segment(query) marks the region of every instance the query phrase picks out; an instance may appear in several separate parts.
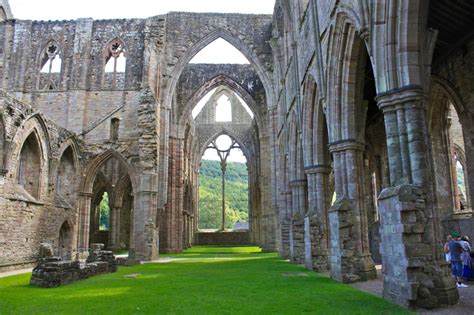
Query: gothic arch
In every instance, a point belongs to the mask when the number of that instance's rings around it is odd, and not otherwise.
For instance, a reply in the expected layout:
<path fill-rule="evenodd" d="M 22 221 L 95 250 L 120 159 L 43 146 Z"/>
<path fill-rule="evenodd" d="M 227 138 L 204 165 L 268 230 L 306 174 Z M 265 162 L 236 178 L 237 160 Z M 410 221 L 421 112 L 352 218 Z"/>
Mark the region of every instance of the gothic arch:
<path fill-rule="evenodd" d="M 43 149 L 43 153 L 45 157 L 48 161 L 52 159 L 51 152 L 51 143 L 47 126 L 43 117 L 40 113 L 34 113 L 27 117 L 24 121 L 21 126 L 16 129 L 12 137 L 13 141 L 12 140 L 11 156 L 7 160 L 11 161 L 14 156 L 17 156 L 18 150 L 18 144 L 23 142 L 29 134 L 29 133 L 35 129 L 38 133 L 41 140 Z"/>
<path fill-rule="evenodd" d="M 114 193 L 111 197 L 111 199 L 110 203 L 114 206 L 121 206 L 123 201 L 124 196 L 132 185 L 131 179 L 129 175 L 130 174 L 124 174 L 118 181 L 118 186 L 115 187 Z"/>
<path fill-rule="evenodd" d="M 56 154 L 55 153 L 56 158 L 52 160 L 51 167 L 50 181 L 53 182 L 58 171 L 59 164 L 61 160 L 61 158 L 66 150 L 70 149 L 72 151 L 74 164 L 76 170 L 79 170 L 80 166 L 79 157 L 80 155 L 79 150 L 79 146 L 75 137 L 69 137 L 69 138 L 62 142 L 56 156 Z"/>
<path fill-rule="evenodd" d="M 339 14 L 336 19 L 336 23 L 333 29 L 329 51 L 330 60 L 328 66 L 328 82 L 327 89 L 328 101 L 327 116 L 331 143 L 344 140 L 355 140 L 360 142 L 364 142 L 364 127 L 365 119 L 363 106 L 356 106 L 362 100 L 361 85 L 364 80 L 359 80 L 361 73 L 366 62 L 370 62 L 373 67 L 369 54 L 364 41 L 360 36 L 352 20 L 344 14 Z"/>
<path fill-rule="evenodd" d="M 61 225 L 58 234 L 58 240 L 57 255 L 65 260 L 69 260 L 73 258 L 72 256 L 73 240 L 74 230 L 74 226 L 70 220 L 65 220 Z"/>
<path fill-rule="evenodd" d="M 122 166 L 124 166 L 126 171 L 129 175 L 132 183 L 133 190 L 135 193 L 136 185 L 136 172 L 133 166 L 129 163 L 126 160 L 122 155 L 113 149 L 109 149 L 96 157 L 85 167 L 83 174 L 84 174 L 80 185 L 80 191 L 84 193 L 92 193 L 93 185 L 96 176 L 101 167 L 111 158 L 115 158 L 120 161 Z"/>
<path fill-rule="evenodd" d="M 50 143 L 46 126 L 42 117 L 38 114 L 34 114 L 24 121 L 22 125 L 17 129 L 12 142 L 13 143 L 11 151 L 7 159 L 10 163 L 6 166 L 11 172 L 11 176 L 18 180 L 20 175 L 20 161 L 24 147 L 27 140 L 32 139 L 33 151 L 37 150 L 35 154 L 39 160 L 37 167 L 37 178 L 31 178 L 36 181 L 35 193 L 31 195 L 38 201 L 43 198 L 43 194 L 46 190 L 48 183 L 48 175 L 50 164 Z"/>
<path fill-rule="evenodd" d="M 249 164 L 252 160 L 248 158 L 251 156 L 248 146 L 245 145 L 245 142 L 236 135 L 230 130 L 229 131 L 226 127 L 224 130 L 220 130 L 215 133 L 210 137 L 204 143 L 200 148 L 198 156 L 196 157 L 198 161 L 203 155 L 210 143 L 217 138 L 222 135 L 226 135 L 230 137 L 232 139 L 236 141 L 244 155 Z"/>
<path fill-rule="evenodd" d="M 429 6 L 429 1 L 394 0 L 389 2 L 385 1 L 376 1 L 374 5 L 375 19 L 375 26 L 371 35 L 373 46 L 378 45 L 379 49 L 374 49 L 374 66 L 373 66 L 378 94 L 406 86 L 419 86 L 424 84 L 427 76 L 425 65 L 430 65 L 432 51 L 434 47 L 433 42 L 434 36 L 431 38 L 424 38 L 427 33 L 429 37 L 431 33 L 426 31 Z M 423 52 L 428 52 L 424 56 Z"/>
<path fill-rule="evenodd" d="M 248 92 L 247 90 L 234 80 L 226 75 L 221 74 L 213 78 L 202 85 L 195 91 L 190 99 L 189 99 L 181 116 L 179 125 L 184 126 L 191 112 L 195 106 L 207 93 L 220 86 L 225 86 L 233 92 L 242 98 L 249 107 L 254 115 L 257 125 L 260 129 L 262 123 L 256 103 L 252 96 Z"/>
<path fill-rule="evenodd" d="M 466 210 L 472 207 L 471 202 L 473 195 L 472 189 L 469 184 L 468 178 L 473 174 L 474 170 L 471 165 L 473 163 L 465 163 L 472 153 L 469 143 L 471 143 L 470 133 L 472 132 L 472 126 L 469 124 L 470 116 L 457 92 L 448 81 L 441 77 L 433 75 L 427 117 L 428 126 L 431 144 L 430 146 L 431 150 L 433 174 L 434 199 L 444 218 L 453 214 L 445 209 L 453 209 L 456 211 Z M 458 175 L 456 169 L 456 162 L 461 163 L 465 185 L 462 190 L 458 184 Z"/>
<path fill-rule="evenodd" d="M 56 40 L 51 38 L 44 44 L 39 52 L 38 59 L 38 71 L 42 70 L 41 69 L 47 61 L 50 54 L 54 54 L 54 56 L 59 56 L 60 59 L 63 59 L 63 52 L 60 45 L 59 44 Z M 57 48 L 53 51 L 48 51 L 48 50 L 52 45 L 56 47 Z"/>
<path fill-rule="evenodd" d="M 51 172 L 51 176 L 57 176 L 54 178 L 50 178 L 51 182 L 55 182 L 55 200 L 57 205 L 66 208 L 71 208 L 75 199 L 75 190 L 77 187 L 77 183 L 76 178 L 79 173 L 79 165 L 77 151 L 73 141 L 68 141 L 66 145 L 62 145 L 61 152 L 56 163 L 56 167 L 55 171 Z"/>
<path fill-rule="evenodd" d="M 303 109 L 302 111 L 303 115 L 302 120 L 303 143 L 305 148 L 304 153 L 304 157 L 305 165 L 309 166 L 313 164 L 314 149 L 313 148 L 313 140 L 314 134 L 313 129 L 317 126 L 314 121 L 314 113 L 316 108 L 317 108 L 316 104 L 319 100 L 318 93 L 318 87 L 314 78 L 310 75 L 308 75 L 305 81 L 302 100 L 303 104 Z"/>
<path fill-rule="evenodd" d="M 96 157 L 85 167 L 79 188 L 79 195 L 78 208 L 79 218 L 78 241 L 78 250 L 81 252 L 86 251 L 89 245 L 90 229 L 90 220 L 92 211 L 91 207 L 93 197 L 98 195 L 94 194 L 94 183 L 101 172 L 101 168 L 111 159 L 116 159 L 124 169 L 124 173 L 128 174 L 130 179 L 133 193 L 135 196 L 137 187 L 137 180 L 136 172 L 133 166 L 119 153 L 113 149 L 109 149 Z M 112 193 L 113 187 L 108 187 L 111 200 L 113 196 Z M 103 189 L 105 190 L 108 188 L 104 186 Z"/>
<path fill-rule="evenodd" d="M 124 41 L 119 37 L 115 37 L 107 42 L 104 46 L 102 54 L 104 59 L 104 61 L 103 65 L 104 69 L 103 69 L 105 72 L 105 67 L 110 58 L 116 58 L 120 56 L 122 53 L 125 58 L 126 58 L 128 53 L 126 52 L 128 51 Z M 118 47 L 114 48 L 114 44 L 120 45 Z M 117 56 L 114 55 L 117 54 Z"/>
<path fill-rule="evenodd" d="M 246 57 L 256 70 L 257 74 L 262 82 L 265 89 L 268 104 L 272 104 L 273 98 L 273 93 L 272 84 L 267 73 L 258 58 L 246 44 L 240 39 L 229 31 L 222 29 L 217 29 L 206 35 L 196 42 L 188 49 L 187 49 L 185 54 L 180 57 L 177 63 L 174 67 L 170 75 L 170 82 L 164 95 L 164 103 L 166 104 L 170 103 L 180 76 L 185 67 L 194 56 L 205 47 L 218 38 L 222 38 L 232 45 Z"/>
<path fill-rule="evenodd" d="M 464 119 L 468 111 L 460 95 L 457 91 L 455 87 L 446 79 L 440 76 L 436 75 L 431 75 L 432 85 L 431 90 L 431 94 L 435 96 L 435 93 L 441 93 L 447 95 L 455 108 L 458 114 L 460 119 Z M 436 99 L 438 97 L 432 96 Z"/>

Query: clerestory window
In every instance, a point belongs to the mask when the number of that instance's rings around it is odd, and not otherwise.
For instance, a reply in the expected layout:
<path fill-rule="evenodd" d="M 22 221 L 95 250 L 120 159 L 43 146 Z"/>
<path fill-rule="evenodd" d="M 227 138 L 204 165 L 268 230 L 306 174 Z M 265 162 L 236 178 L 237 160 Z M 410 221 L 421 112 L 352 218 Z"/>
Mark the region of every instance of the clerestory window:
<path fill-rule="evenodd" d="M 111 73 L 111 83 L 113 87 L 117 86 L 119 80 L 123 80 L 121 74 L 125 73 L 126 67 L 126 53 L 123 42 L 117 39 L 115 39 L 110 42 L 106 48 L 105 53 L 105 71 L 107 78 Z"/>

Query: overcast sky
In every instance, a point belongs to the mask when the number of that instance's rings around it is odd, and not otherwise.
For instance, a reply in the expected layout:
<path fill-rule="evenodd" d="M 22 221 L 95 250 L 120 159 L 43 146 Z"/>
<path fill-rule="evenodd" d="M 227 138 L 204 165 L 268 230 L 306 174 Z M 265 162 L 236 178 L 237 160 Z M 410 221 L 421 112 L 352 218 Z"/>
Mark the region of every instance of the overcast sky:
<path fill-rule="evenodd" d="M 9 0 L 10 5 L 14 17 L 20 19 L 45 20 L 61 20 L 91 17 L 95 19 L 126 18 L 144 18 L 173 11 L 204 12 L 243 13 L 266 14 L 272 14 L 275 0 L 131 0 L 45 0 Z"/>

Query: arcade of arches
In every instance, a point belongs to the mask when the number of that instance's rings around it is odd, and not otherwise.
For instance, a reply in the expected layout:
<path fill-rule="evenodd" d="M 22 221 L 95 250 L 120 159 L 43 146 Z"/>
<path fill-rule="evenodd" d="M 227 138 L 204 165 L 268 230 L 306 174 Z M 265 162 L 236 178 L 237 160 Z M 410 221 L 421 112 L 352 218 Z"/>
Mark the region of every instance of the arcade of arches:
<path fill-rule="evenodd" d="M 209 143 L 224 133 L 237 142 L 247 160 L 249 192 L 249 235 L 251 242 L 313 270 L 330 272 L 332 278 L 344 282 L 364 281 L 375 277 L 375 264 L 383 264 L 384 297 L 406 307 L 433 307 L 457 302 L 459 295 L 442 253 L 443 237 L 452 230 L 474 236 L 473 200 L 474 196 L 474 70 L 474 5 L 467 1 L 416 1 L 412 0 L 356 1 L 277 0 L 273 15 L 173 13 L 142 19 L 113 20 L 39 21 L 14 20 L 7 0 L 0 0 L 0 270 L 20 268 L 36 262 L 40 242 L 52 243 L 58 255 L 68 259 L 84 259 L 91 243 L 101 242 L 111 249 L 128 249 L 130 262 L 154 260 L 162 253 L 177 253 L 193 244 L 199 217 L 199 162 Z M 235 64 L 203 64 L 190 62 L 197 53 L 217 39 L 226 41 L 242 53 L 249 63 Z M 224 119 L 216 118 L 217 101 L 224 96 L 230 101 L 230 115 Z M 202 99 L 207 99 L 198 115 L 192 111 Z"/>

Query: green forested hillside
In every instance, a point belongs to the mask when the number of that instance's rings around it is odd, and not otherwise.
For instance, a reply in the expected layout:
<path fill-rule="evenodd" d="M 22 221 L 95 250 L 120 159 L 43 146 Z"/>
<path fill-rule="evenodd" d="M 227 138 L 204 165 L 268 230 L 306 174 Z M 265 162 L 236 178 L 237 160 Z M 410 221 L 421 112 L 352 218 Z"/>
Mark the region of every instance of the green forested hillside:
<path fill-rule="evenodd" d="M 199 213 L 200 211 L 199 226 L 200 229 L 217 229 L 221 227 L 221 172 L 220 161 L 206 160 L 202 160 L 201 165 L 199 179 Z M 226 174 L 226 229 L 232 228 L 236 222 L 248 222 L 248 172 L 245 163 L 228 162 Z"/>

